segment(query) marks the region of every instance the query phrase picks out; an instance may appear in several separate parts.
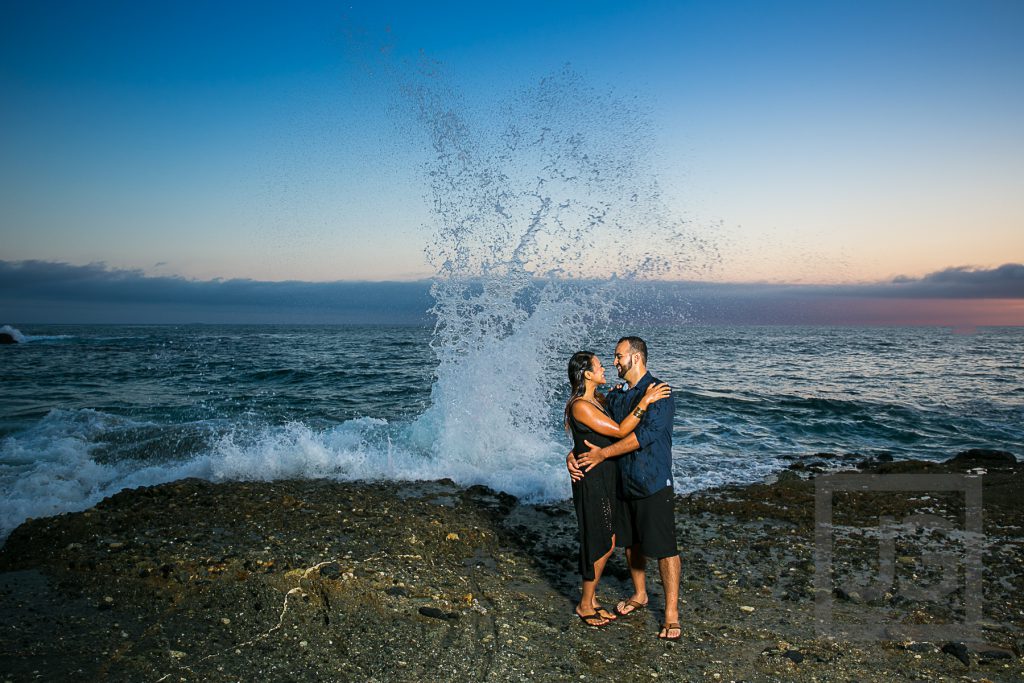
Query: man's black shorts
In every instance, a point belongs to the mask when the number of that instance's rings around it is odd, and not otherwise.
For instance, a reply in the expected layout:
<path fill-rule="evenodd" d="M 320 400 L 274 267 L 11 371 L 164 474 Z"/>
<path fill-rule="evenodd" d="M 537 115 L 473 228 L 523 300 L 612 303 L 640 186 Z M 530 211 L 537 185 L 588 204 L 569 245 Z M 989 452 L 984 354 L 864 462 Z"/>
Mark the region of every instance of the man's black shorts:
<path fill-rule="evenodd" d="M 678 551 L 675 534 L 674 513 L 674 492 L 672 486 L 668 486 L 647 497 L 634 499 L 622 499 L 616 527 L 616 545 L 627 547 L 638 544 L 643 555 L 650 558 L 660 559 L 677 555 Z"/>

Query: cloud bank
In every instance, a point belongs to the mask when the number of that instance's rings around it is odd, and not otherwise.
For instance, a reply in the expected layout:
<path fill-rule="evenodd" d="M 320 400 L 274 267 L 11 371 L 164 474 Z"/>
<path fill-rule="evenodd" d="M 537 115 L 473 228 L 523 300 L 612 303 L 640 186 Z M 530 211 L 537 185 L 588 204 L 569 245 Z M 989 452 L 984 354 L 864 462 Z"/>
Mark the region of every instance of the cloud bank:
<path fill-rule="evenodd" d="M 429 324 L 431 300 L 428 281 L 406 282 L 272 282 L 242 279 L 201 281 L 169 276 L 149 276 L 141 271 L 110 268 L 101 263 L 80 265 L 43 261 L 0 261 L 0 323 L 221 323 Z M 668 323 L 679 322 L 745 324 L 1024 324 L 1024 264 L 1010 263 L 994 268 L 953 267 L 918 278 L 898 277 L 888 282 L 846 285 L 800 285 L 675 282 L 624 283 L 626 314 L 637 322 Z"/>
<path fill-rule="evenodd" d="M 0 262 L 0 310 L 6 319 L 30 322 L 103 323 L 186 323 L 190 322 L 261 323 L 364 323 L 425 324 L 431 321 L 426 311 L 432 303 L 427 282 L 339 282 L 317 283 L 296 281 L 272 282 L 242 279 L 201 281 L 169 276 L 147 276 L 142 271 L 112 269 L 97 263 L 81 266 L 42 261 Z"/>

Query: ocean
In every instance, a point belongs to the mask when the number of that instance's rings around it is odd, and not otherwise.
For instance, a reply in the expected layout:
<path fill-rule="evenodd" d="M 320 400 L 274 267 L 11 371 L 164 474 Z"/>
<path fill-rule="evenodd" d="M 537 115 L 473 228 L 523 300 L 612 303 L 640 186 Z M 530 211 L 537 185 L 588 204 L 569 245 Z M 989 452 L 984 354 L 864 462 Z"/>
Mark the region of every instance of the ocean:
<path fill-rule="evenodd" d="M 999 448 L 1024 456 L 1024 328 L 980 328 L 963 335 L 947 328 L 715 327 L 684 325 L 624 329 L 608 324 L 588 339 L 552 339 L 529 330 L 477 338 L 466 348 L 430 328 L 385 326 L 19 326 L 25 343 L 0 346 L 4 399 L 0 417 L 0 540 L 25 519 L 84 509 L 122 489 L 196 477 L 214 481 L 307 478 L 415 480 L 449 478 L 462 485 L 483 484 L 536 503 L 571 495 L 563 458 L 570 445 L 559 417 L 568 391 L 564 363 L 577 347 L 597 351 L 609 368 L 615 339 L 626 331 L 646 337 L 650 348 L 649 368 L 675 388 L 674 471 L 678 493 L 760 480 L 816 453 L 876 455 L 883 452 L 898 458 L 942 459 L 970 447 Z"/>

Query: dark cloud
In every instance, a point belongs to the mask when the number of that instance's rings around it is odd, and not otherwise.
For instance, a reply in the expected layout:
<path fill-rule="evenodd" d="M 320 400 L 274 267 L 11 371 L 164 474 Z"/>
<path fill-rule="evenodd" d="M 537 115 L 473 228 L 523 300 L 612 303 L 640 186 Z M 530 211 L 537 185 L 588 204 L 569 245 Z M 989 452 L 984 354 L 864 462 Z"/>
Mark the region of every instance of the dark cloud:
<path fill-rule="evenodd" d="M 100 263 L 81 266 L 42 261 L 0 262 L 0 304 L 7 320 L 71 322 L 302 322 L 423 324 L 431 321 L 426 312 L 432 303 L 427 282 L 271 282 L 242 279 L 201 281 L 169 276 L 147 276 L 142 271 L 111 269 Z"/>
<path fill-rule="evenodd" d="M 901 299 L 1024 299 L 1024 264 L 1008 263 L 993 269 L 982 269 L 965 266 L 947 268 L 918 278 L 899 276 L 887 282 L 875 283 L 831 285 L 743 284 L 721 283 L 680 283 L 677 287 L 699 297 L 749 299 L 753 301 L 772 299 L 784 300 L 805 298 L 838 297 Z"/>
<path fill-rule="evenodd" d="M 980 269 L 963 266 L 950 268 L 927 275 L 923 278 L 917 280 L 901 276 L 894 279 L 893 286 L 907 296 L 913 295 L 937 298 L 1002 298 L 1019 299 L 1024 298 L 1024 264 L 1009 263 L 993 269 Z"/>
<path fill-rule="evenodd" d="M 271 282 L 243 279 L 201 281 L 169 276 L 148 276 L 141 271 L 114 269 L 100 263 L 79 266 L 45 261 L 0 262 L 0 323 L 6 322 L 253 323 L 356 323 L 430 324 L 430 282 Z M 814 285 L 744 284 L 686 282 L 621 283 L 622 316 L 633 321 L 763 324 L 899 324 L 901 318 L 920 321 L 926 308 L 929 316 L 937 315 L 935 306 L 947 300 L 951 310 L 966 311 L 980 300 L 1024 300 L 1024 264 L 1008 264 L 992 269 L 953 267 L 918 278 L 900 277 L 885 283 L 822 286 Z"/>

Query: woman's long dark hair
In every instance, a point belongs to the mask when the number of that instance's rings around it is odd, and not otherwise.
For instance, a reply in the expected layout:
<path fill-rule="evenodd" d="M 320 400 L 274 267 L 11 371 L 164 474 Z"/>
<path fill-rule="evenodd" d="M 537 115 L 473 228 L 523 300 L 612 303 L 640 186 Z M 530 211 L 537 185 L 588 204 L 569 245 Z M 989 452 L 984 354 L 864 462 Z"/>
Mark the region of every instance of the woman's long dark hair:
<path fill-rule="evenodd" d="M 590 351 L 577 351 L 570 359 L 568 365 L 568 376 L 571 392 L 565 407 L 565 428 L 569 431 L 571 405 L 574 401 L 583 396 L 585 389 L 585 371 L 592 370 L 595 354 Z"/>

